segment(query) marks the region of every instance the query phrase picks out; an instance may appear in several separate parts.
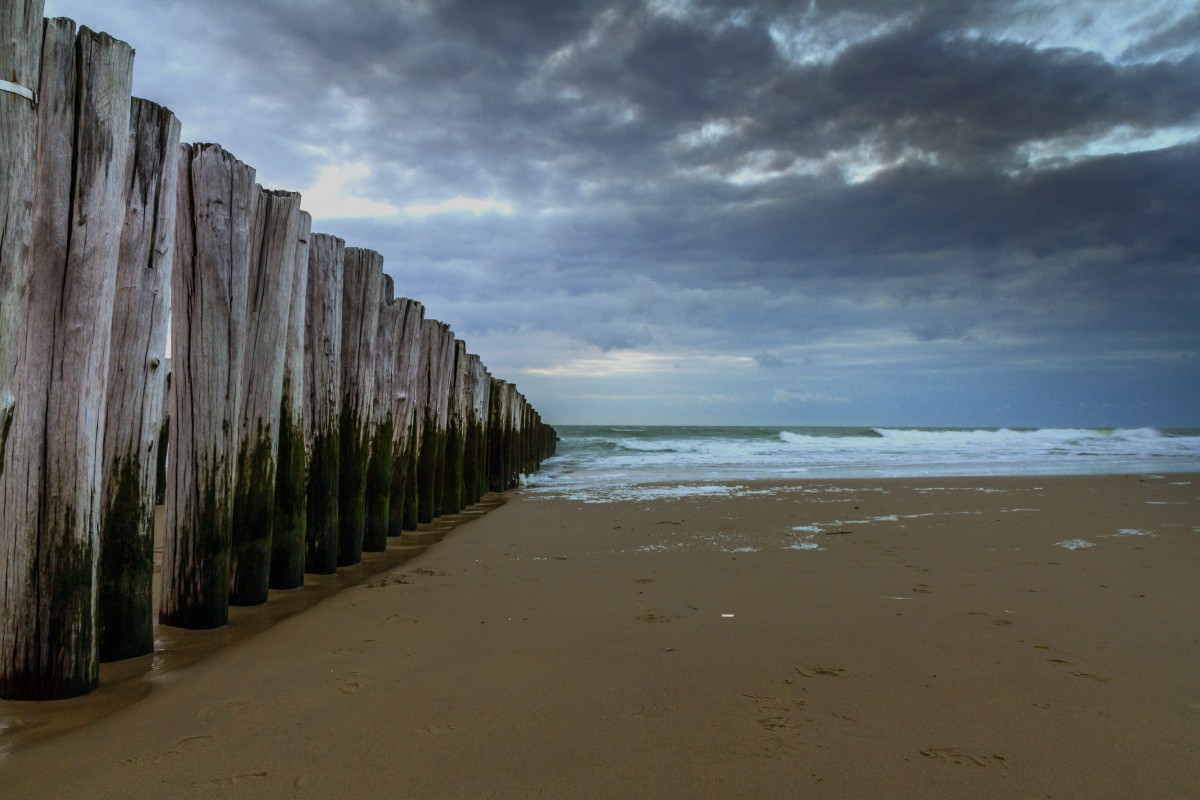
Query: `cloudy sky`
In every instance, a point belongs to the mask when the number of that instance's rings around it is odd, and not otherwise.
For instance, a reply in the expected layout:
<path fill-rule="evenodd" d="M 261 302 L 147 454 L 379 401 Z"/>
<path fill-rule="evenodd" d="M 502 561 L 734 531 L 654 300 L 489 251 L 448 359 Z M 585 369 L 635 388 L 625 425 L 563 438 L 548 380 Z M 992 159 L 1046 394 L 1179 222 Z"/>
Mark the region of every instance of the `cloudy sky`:
<path fill-rule="evenodd" d="M 256 169 L 264 186 L 301 191 L 316 228 L 382 252 L 399 292 L 425 302 L 429 315 L 447 321 L 498 376 L 515 382 L 549 421 L 560 423 L 1200 426 L 1200 7 L 1190 0 L 1035 2 L 1031 0 L 758 0 L 46 0 L 46 11 L 122 37 L 136 48 L 135 93 L 173 108 L 188 141 L 217 141 Z"/>

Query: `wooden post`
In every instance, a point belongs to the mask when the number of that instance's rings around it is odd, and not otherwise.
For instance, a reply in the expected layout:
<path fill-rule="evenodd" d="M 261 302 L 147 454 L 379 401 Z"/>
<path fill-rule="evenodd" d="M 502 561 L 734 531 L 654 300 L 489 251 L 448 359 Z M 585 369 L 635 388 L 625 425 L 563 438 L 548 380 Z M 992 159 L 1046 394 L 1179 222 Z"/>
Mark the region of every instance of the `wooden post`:
<path fill-rule="evenodd" d="M 124 43 L 75 25 L 71 20 L 57 19 L 46 22 L 39 90 L 36 173 L 25 312 L 13 344 L 17 354 L 16 389 L 0 484 L 0 696 L 9 699 L 56 699 L 86 694 L 99 684 L 96 614 L 100 480 L 115 280 L 125 202 L 124 179 L 129 130 L 132 49 Z"/>
<path fill-rule="evenodd" d="M 487 437 L 486 426 L 491 384 L 491 377 L 477 355 L 471 355 L 470 359 L 471 377 L 471 391 L 464 466 L 464 505 L 471 505 L 477 503 L 487 491 L 487 458 L 486 447 Z"/>
<path fill-rule="evenodd" d="M 503 464 L 504 429 L 506 414 L 504 404 L 506 396 L 506 382 L 493 376 L 489 396 L 488 427 L 488 446 L 488 490 L 494 492 L 501 492 L 505 489 L 502 477 L 504 469 Z"/>
<path fill-rule="evenodd" d="M 276 469 L 286 343 L 300 225 L 300 195 L 294 192 L 268 191 L 258 187 L 254 222 L 247 301 L 247 327 L 241 389 L 240 432 L 235 483 L 231 554 L 230 603 L 234 605 L 257 605 L 267 602 L 271 544 L 275 505 Z"/>
<path fill-rule="evenodd" d="M 394 297 L 394 285 L 392 277 L 385 274 L 381 276 L 382 288 L 378 317 L 373 375 L 374 383 L 372 403 L 369 418 L 370 438 L 365 497 L 366 519 L 362 549 L 368 552 L 384 552 L 387 548 L 391 486 L 393 477 L 394 407 L 396 391 L 396 347 L 402 321 L 402 305 Z"/>
<path fill-rule="evenodd" d="M 423 322 L 423 350 L 422 359 L 425 370 L 421 380 L 425 396 L 425 406 L 417 473 L 418 487 L 418 520 L 426 523 L 441 514 L 441 503 L 444 486 L 442 482 L 446 448 L 445 434 L 454 338 L 447 324 L 428 319 Z"/>
<path fill-rule="evenodd" d="M 432 515 L 436 517 L 445 514 L 445 495 L 447 463 L 449 417 L 451 401 L 451 387 L 453 382 L 456 338 L 447 324 L 441 344 L 441 352 L 437 354 L 439 383 L 431 396 L 436 402 L 435 428 L 437 432 L 437 441 L 433 471 L 434 491 Z"/>
<path fill-rule="evenodd" d="M 394 395 L 393 417 L 395 421 L 393 445 L 393 465 L 389 507 L 388 536 L 401 536 L 404 529 L 417 529 L 416 515 L 417 510 L 415 489 L 416 457 L 416 430 L 418 409 L 423 407 L 418 400 L 418 376 L 420 364 L 421 330 L 424 314 L 424 305 L 409 299 L 397 300 L 401 308 L 401 320 L 395 350 L 396 391 Z"/>
<path fill-rule="evenodd" d="M 174 381 L 166 511 L 166 530 L 159 620 L 164 624 L 201 630 L 225 625 L 228 617 L 233 500 L 247 319 L 246 314 L 252 226 L 257 198 L 254 170 L 215 144 L 181 145 L 172 287 L 172 345 Z"/>
<path fill-rule="evenodd" d="M 304 386 L 306 425 L 311 441 L 307 488 L 305 571 L 320 574 L 331 574 L 336 571 L 339 533 L 340 457 L 340 420 L 342 396 L 342 327 L 345 244 L 342 239 L 318 232 L 310 237 L 304 354 Z"/>
<path fill-rule="evenodd" d="M 285 345 L 275 496 L 275 509 L 272 532 L 269 586 L 274 589 L 289 589 L 302 587 L 304 578 L 306 535 L 306 506 L 308 450 L 309 437 L 305 417 L 305 388 L 304 384 L 307 292 L 309 271 L 309 246 L 312 216 L 302 210 L 298 227 L 294 271 Z"/>
<path fill-rule="evenodd" d="M 99 659 L 103 662 L 141 656 L 153 651 L 153 621 L 152 594 L 155 493 L 160 437 L 164 423 L 163 405 L 176 202 L 180 123 L 168 109 L 140 98 L 132 101 L 125 185 L 127 192 L 112 322 L 102 486 L 98 594 Z"/>
<path fill-rule="evenodd" d="M 15 374 L 18 352 L 17 344 L 24 295 L 29 274 L 29 254 L 36 165 L 37 127 L 38 117 L 35 100 L 14 92 L 0 92 L 0 478 L 3 474 L 5 446 L 10 430 L 15 402 Z M 43 38 L 42 0 L 8 0 L 0 11 L 0 77 L 32 91 L 38 90 Z"/>
<path fill-rule="evenodd" d="M 36 530 L 31 538 L 28 528 L 34 524 L 36 476 L 31 476 L 23 497 L 7 497 L 9 481 L 4 478 L 9 464 L 8 445 L 17 403 L 17 366 L 19 361 L 25 294 L 29 278 L 35 179 L 37 171 L 38 114 L 36 100 L 13 92 L 0 92 L 0 592 L 0 697 L 37 697 L 42 682 L 35 628 L 37 614 L 34 579 L 28 572 L 36 566 Z M 0 7 L 0 77 L 35 92 L 39 89 L 43 44 L 43 5 L 41 0 L 10 0 Z"/>
<path fill-rule="evenodd" d="M 463 477 L 466 433 L 465 429 L 466 403 L 471 393 L 469 385 L 470 374 L 465 342 L 457 338 L 454 343 L 447 407 L 445 468 L 442 475 L 443 499 L 441 506 L 443 513 L 456 513 L 462 509 Z"/>
<path fill-rule="evenodd" d="M 476 418 L 475 405 L 479 375 L 477 370 L 480 360 L 476 354 L 466 354 L 466 377 L 463 401 L 463 448 L 460 508 L 465 508 L 475 503 L 477 499 L 473 485 L 477 478 L 475 422 Z"/>
<path fill-rule="evenodd" d="M 342 376 L 341 437 L 338 567 L 360 563 L 366 519 L 365 500 L 366 474 L 370 442 L 369 418 L 374 394 L 373 368 L 382 283 L 381 277 L 383 258 L 378 252 L 349 246 L 345 252 L 342 331 Z"/>
<path fill-rule="evenodd" d="M 514 384 L 509 384 L 508 390 L 510 395 L 509 406 L 510 417 L 509 452 L 509 474 L 506 488 L 510 489 L 519 487 L 522 470 L 522 434 L 523 412 L 523 397 Z"/>

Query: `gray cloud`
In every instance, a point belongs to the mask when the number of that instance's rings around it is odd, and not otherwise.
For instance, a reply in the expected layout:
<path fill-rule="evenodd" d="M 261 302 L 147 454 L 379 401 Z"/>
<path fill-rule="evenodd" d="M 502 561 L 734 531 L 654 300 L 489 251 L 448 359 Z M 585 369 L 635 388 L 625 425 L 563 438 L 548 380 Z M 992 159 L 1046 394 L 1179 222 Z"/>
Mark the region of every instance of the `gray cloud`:
<path fill-rule="evenodd" d="M 873 422 L 872 414 L 939 407 L 912 377 L 983 369 L 1000 377 L 946 409 L 1008 407 L 1030 416 L 1076 406 L 1075 395 L 1139 382 L 1143 393 L 1122 400 L 1129 413 L 1196 422 L 1193 406 L 1174 398 L 1196 395 L 1200 184 L 1200 11 L 1165 2 L 1066 3 L 859 0 L 834 3 L 711 0 L 658 4 L 634 0 L 478 2 L 463 0 L 208 0 L 204 3 L 115 0 L 98 10 L 82 0 L 49 0 L 48 8 L 128 39 L 138 48 L 137 90 L 176 109 L 195 139 L 217 139 L 282 188 L 303 189 L 328 165 L 366 164 L 356 194 L 397 208 L 464 197 L 507 204 L 505 212 L 317 220 L 317 226 L 383 252 L 399 287 L 515 369 L 594 354 L 602 359 L 633 351 L 715 358 L 707 383 L 676 384 L 671 396 L 729 396 L 766 415 L 779 413 L 770 386 L 733 371 L 745 363 L 777 376 L 803 363 L 810 396 L 836 397 L 847 421 Z M 533 377 L 534 384 L 565 405 L 584 392 L 567 378 Z M 1048 364 L 1072 364 L 1074 384 L 1046 379 Z"/>

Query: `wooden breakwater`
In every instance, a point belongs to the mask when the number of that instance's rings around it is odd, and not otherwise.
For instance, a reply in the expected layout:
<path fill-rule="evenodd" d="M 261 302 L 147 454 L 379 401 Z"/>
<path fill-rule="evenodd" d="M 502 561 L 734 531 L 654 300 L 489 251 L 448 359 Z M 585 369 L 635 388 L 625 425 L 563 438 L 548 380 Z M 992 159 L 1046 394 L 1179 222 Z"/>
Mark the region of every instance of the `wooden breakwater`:
<path fill-rule="evenodd" d="M 494 378 L 445 323 L 426 318 L 421 303 L 399 296 L 381 255 L 313 230 L 299 194 L 258 187 L 255 170 L 216 144 L 180 144 L 180 123 L 169 110 L 130 95 L 134 52 L 127 44 L 64 19 L 42 20 L 42 0 L 12 0 L 0 13 L 0 699 L 57 699 L 85 694 L 98 686 L 100 662 L 145 655 L 153 650 L 153 509 L 159 492 L 167 507 L 158 623 L 197 629 L 223 626 L 231 604 L 263 604 L 269 589 L 299 588 L 306 572 L 329 574 L 442 514 L 458 512 L 491 492 L 509 490 L 553 452 L 557 437 L 513 385 Z"/>

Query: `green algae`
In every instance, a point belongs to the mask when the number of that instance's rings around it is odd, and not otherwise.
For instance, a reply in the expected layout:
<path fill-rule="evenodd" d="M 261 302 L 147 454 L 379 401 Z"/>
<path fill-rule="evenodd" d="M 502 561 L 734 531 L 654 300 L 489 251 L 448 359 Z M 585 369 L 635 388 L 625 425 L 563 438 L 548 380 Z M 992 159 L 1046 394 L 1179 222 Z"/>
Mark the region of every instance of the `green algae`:
<path fill-rule="evenodd" d="M 35 630 L 19 640 L 26 653 L 6 652 L 0 677 L 0 698 L 15 700 L 52 700 L 76 697 L 91 693 L 99 684 L 99 664 L 96 647 L 96 627 L 92 604 L 95 550 L 90 536 L 78 536 L 79 517 L 73 505 L 64 503 L 55 509 L 42 510 L 36 557 L 30 567 L 27 601 L 34 606 Z"/>
<path fill-rule="evenodd" d="M 341 412 L 341 433 L 339 495 L 339 531 L 337 557 L 337 567 L 360 564 L 366 523 L 365 495 L 366 489 L 366 471 L 369 452 L 369 437 L 367 425 L 356 410 L 349 408 L 348 402 Z"/>
<path fill-rule="evenodd" d="M 394 426 L 390 412 L 384 421 L 375 427 L 369 447 L 369 456 L 366 474 L 365 501 L 366 518 L 362 549 L 367 552 L 382 552 L 386 550 L 389 527 L 390 499 L 392 484 Z"/>
<path fill-rule="evenodd" d="M 441 438 L 435 429 L 435 421 L 432 413 L 427 413 L 418 457 L 417 478 L 418 510 L 418 523 L 429 523 L 436 516 L 435 505 L 435 487 L 439 446 Z"/>
<path fill-rule="evenodd" d="M 403 529 L 415 531 L 419 529 L 419 511 L 418 468 L 419 450 L 416 440 L 414 436 L 409 444 L 407 456 L 408 470 L 405 479 L 403 510 Z"/>
<path fill-rule="evenodd" d="M 158 621 L 165 625 L 201 630 L 223 627 L 228 621 L 230 578 L 229 566 L 232 540 L 232 508 L 228 490 L 230 466 L 226 457 L 213 459 L 211 466 L 196 469 L 196 504 L 191 517 L 176 520 L 175 540 L 176 544 L 175 574 L 164 580 Z"/>
<path fill-rule="evenodd" d="M 446 452 L 443 469 L 442 508 L 443 513 L 457 513 L 463 506 L 462 502 L 463 480 L 463 445 L 462 434 L 458 421 L 452 419 L 449 424 L 446 436 Z"/>
<path fill-rule="evenodd" d="M 315 434 L 307 479 L 306 498 L 306 526 L 305 571 L 317 574 L 332 574 L 336 572 L 338 543 L 340 530 L 340 467 L 341 451 L 339 426 L 331 425 L 327 430 Z"/>
<path fill-rule="evenodd" d="M 388 525 L 388 536 L 393 537 L 402 535 L 404 528 L 404 519 L 409 472 L 409 447 L 407 441 L 403 447 L 397 449 L 393 444 L 393 455 L 389 496 Z"/>
<path fill-rule="evenodd" d="M 101 517 L 98 575 L 97 616 L 99 661 L 110 662 L 145 655 L 154 651 L 152 594 L 154 531 L 154 506 L 144 494 L 147 478 L 134 448 L 124 456 L 117 458 L 107 477 L 111 490 Z"/>
<path fill-rule="evenodd" d="M 307 520 L 306 469 L 305 447 L 302 418 L 293 420 L 290 398 L 285 394 L 281 402 L 281 410 L 275 493 L 275 506 L 271 539 L 268 587 L 274 589 L 291 589 L 303 586 L 304 576 Z"/>
<path fill-rule="evenodd" d="M 230 560 L 231 568 L 229 601 L 234 605 L 259 605 L 267 601 L 272 531 L 274 523 L 276 478 L 275 445 L 271 439 L 267 424 L 260 418 L 252 441 L 244 438 L 238 454 L 238 468 L 234 494 Z"/>

